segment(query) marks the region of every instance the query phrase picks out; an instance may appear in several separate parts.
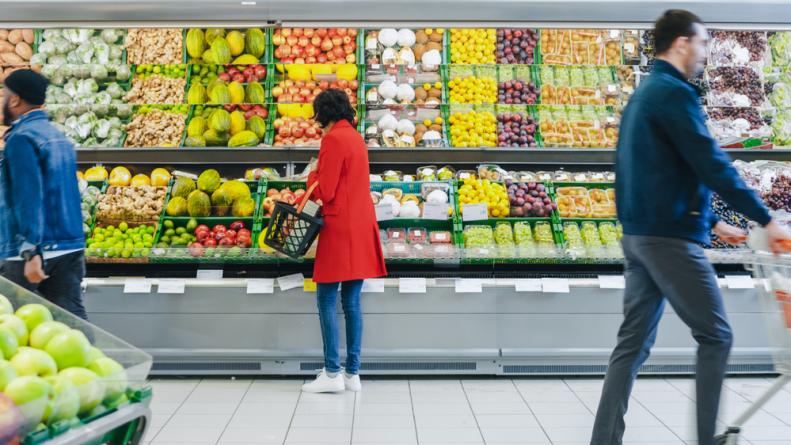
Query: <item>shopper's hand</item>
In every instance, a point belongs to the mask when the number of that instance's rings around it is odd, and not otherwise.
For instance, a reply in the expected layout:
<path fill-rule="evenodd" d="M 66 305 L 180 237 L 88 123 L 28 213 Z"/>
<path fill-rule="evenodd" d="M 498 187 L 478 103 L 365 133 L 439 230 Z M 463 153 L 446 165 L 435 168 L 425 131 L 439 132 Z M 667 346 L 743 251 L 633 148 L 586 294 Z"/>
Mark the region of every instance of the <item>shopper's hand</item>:
<path fill-rule="evenodd" d="M 43 269 L 43 261 L 41 255 L 37 255 L 29 260 L 24 264 L 24 273 L 26 280 L 32 284 L 37 284 L 49 278 L 45 273 Z"/>
<path fill-rule="evenodd" d="M 770 223 L 765 226 L 766 239 L 770 249 L 775 254 L 786 253 L 791 251 L 791 232 L 779 224 L 773 219 Z"/>
<path fill-rule="evenodd" d="M 745 242 L 747 239 L 747 234 L 743 229 L 730 225 L 722 221 L 718 221 L 716 225 L 714 226 L 713 231 L 722 241 L 732 245 L 738 245 Z"/>

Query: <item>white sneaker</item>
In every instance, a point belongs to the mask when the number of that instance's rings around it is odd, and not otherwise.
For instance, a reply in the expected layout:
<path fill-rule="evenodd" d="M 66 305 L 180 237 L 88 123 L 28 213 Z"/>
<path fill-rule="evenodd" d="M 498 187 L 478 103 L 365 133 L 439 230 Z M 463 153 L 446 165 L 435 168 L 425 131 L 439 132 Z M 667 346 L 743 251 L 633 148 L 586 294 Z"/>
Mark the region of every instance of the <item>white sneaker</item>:
<path fill-rule="evenodd" d="M 309 393 L 323 393 L 342 392 L 345 388 L 343 377 L 339 374 L 332 378 L 327 375 L 326 370 L 322 369 L 322 370 L 314 381 L 307 383 L 302 386 L 302 391 Z"/>
<path fill-rule="evenodd" d="M 361 383 L 359 375 L 355 375 L 349 376 L 343 371 L 343 379 L 346 391 L 357 392 L 361 392 Z"/>

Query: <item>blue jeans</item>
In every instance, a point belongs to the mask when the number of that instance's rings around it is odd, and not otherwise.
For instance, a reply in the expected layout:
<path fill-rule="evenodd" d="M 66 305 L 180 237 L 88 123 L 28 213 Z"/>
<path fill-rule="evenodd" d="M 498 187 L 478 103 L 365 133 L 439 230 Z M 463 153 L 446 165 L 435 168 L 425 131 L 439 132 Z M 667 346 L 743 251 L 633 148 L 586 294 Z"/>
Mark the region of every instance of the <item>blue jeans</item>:
<path fill-rule="evenodd" d="M 621 445 L 625 428 L 624 417 L 634 381 L 640 368 L 648 357 L 657 335 L 657 328 L 667 300 L 686 325 L 690 327 L 693 336 L 698 344 L 696 376 L 697 425 L 699 445 L 713 445 L 722 384 L 733 339 L 714 270 L 701 247 L 689 241 L 673 238 L 625 235 L 622 241 L 625 259 L 624 320 L 619 330 L 617 345 L 611 357 L 597 413 L 591 441 L 591 445 Z"/>
<path fill-rule="evenodd" d="M 337 301 L 339 284 L 341 288 L 342 303 L 346 325 L 346 343 L 347 355 L 345 369 L 346 374 L 355 375 L 359 373 L 363 323 L 360 302 L 360 295 L 364 280 L 355 280 L 339 283 L 317 284 L 317 299 L 324 350 L 324 365 L 327 372 L 338 373 L 341 369 L 341 363 L 339 347 L 339 330 L 337 316 Z"/>

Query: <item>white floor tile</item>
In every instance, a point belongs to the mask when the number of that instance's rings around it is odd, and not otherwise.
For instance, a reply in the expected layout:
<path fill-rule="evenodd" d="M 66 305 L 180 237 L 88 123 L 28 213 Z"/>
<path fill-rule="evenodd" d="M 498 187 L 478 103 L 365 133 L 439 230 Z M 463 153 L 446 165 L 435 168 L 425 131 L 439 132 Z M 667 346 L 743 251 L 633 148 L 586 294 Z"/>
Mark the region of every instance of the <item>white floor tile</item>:
<path fill-rule="evenodd" d="M 415 422 L 414 418 L 411 414 L 407 415 L 383 415 L 357 414 L 354 419 L 354 426 L 355 430 L 360 429 L 375 429 L 379 428 L 386 429 L 410 429 L 414 430 L 415 426 Z"/>
<path fill-rule="evenodd" d="M 418 415 L 415 419 L 417 430 L 429 428 L 478 428 L 475 417 L 471 414 L 460 414 L 458 415 Z"/>
<path fill-rule="evenodd" d="M 282 413 L 254 414 L 245 413 L 241 414 L 237 413 L 231 419 L 228 424 L 228 428 L 250 428 L 273 429 L 288 428 L 292 418 L 293 412 L 280 412 Z"/>
<path fill-rule="evenodd" d="M 358 403 L 377 404 L 385 403 L 386 404 L 403 403 L 408 404 L 412 403 L 412 396 L 409 391 L 395 390 L 397 391 L 389 390 L 377 390 L 371 391 L 366 387 L 363 391 L 357 394 L 357 399 Z"/>
<path fill-rule="evenodd" d="M 281 402 L 296 403 L 300 396 L 299 392 L 293 391 L 272 391 L 264 389 L 259 389 L 253 390 L 247 392 L 242 399 L 242 402 Z"/>
<path fill-rule="evenodd" d="M 291 428 L 351 428 L 355 417 L 350 413 L 332 414 L 298 414 L 293 417 L 291 424 Z"/>
<path fill-rule="evenodd" d="M 747 429 L 746 427 L 743 431 L 743 437 L 752 442 L 755 441 L 778 441 L 785 440 L 787 444 L 791 437 L 791 427 L 787 426 L 768 426 L 764 427 Z"/>
<path fill-rule="evenodd" d="M 404 415 L 413 416 L 413 405 L 406 403 L 366 403 L 365 400 L 362 400 L 357 403 L 355 412 L 358 414 L 373 415 L 389 415 L 400 416 Z"/>
<path fill-rule="evenodd" d="M 624 436 L 624 442 L 629 444 L 634 443 L 672 441 L 680 441 L 680 439 L 669 429 L 665 427 L 632 427 L 626 429 Z"/>
<path fill-rule="evenodd" d="M 297 405 L 294 403 L 283 403 L 249 402 L 245 402 L 240 404 L 239 404 L 235 412 L 235 416 L 256 416 L 265 417 L 269 415 L 287 415 L 284 413 L 293 414 Z"/>
<path fill-rule="evenodd" d="M 364 442 L 365 443 L 416 443 L 417 439 L 416 431 L 411 428 L 401 428 L 397 429 L 391 428 L 355 428 L 352 437 L 352 443 Z"/>
<path fill-rule="evenodd" d="M 187 428 L 194 427 L 202 427 L 206 428 L 225 427 L 231 419 L 231 414 L 176 414 L 171 417 L 167 423 L 167 427 L 183 427 Z"/>
<path fill-rule="evenodd" d="M 355 406 L 354 401 L 342 400 L 336 400 L 338 401 L 314 402 L 301 402 L 297 405 L 296 414 L 327 414 L 344 413 L 353 414 Z"/>
<path fill-rule="evenodd" d="M 501 429 L 487 428 L 481 429 L 486 443 L 509 443 L 550 444 L 548 437 L 541 428 L 535 427 L 533 428 L 511 429 Z"/>
<path fill-rule="evenodd" d="M 439 428 L 423 429 L 418 430 L 418 437 L 421 444 L 425 442 L 436 443 L 483 443 L 483 441 L 480 430 L 476 428 L 453 429 Z"/>
<path fill-rule="evenodd" d="M 536 415 L 545 414 L 589 414 L 590 412 L 588 408 L 581 402 L 536 402 L 528 404 Z"/>
<path fill-rule="evenodd" d="M 266 444 L 273 444 L 278 443 L 282 444 L 285 438 L 287 430 L 286 428 L 277 429 L 259 428 L 227 428 L 221 436 L 219 444 L 228 443 Z"/>
<path fill-rule="evenodd" d="M 471 404 L 492 403 L 524 403 L 524 400 L 518 392 L 514 391 L 515 392 L 478 392 L 468 393 L 467 396 Z"/>
<path fill-rule="evenodd" d="M 413 406 L 415 416 L 436 415 L 459 415 L 472 413 L 470 406 L 466 403 L 429 403 L 421 404 L 415 403 Z"/>
<path fill-rule="evenodd" d="M 209 428 L 181 427 L 175 427 L 165 426 L 156 436 L 153 442 L 187 443 L 196 445 L 215 444 L 218 440 L 223 431 L 223 427 Z"/>
<path fill-rule="evenodd" d="M 531 414 L 530 408 L 524 402 L 508 403 L 501 403 L 493 402 L 491 403 L 478 403 L 472 404 L 472 410 L 477 415 L 485 415 L 498 414 L 505 415 L 522 414 L 524 415 Z"/>
<path fill-rule="evenodd" d="M 463 380 L 462 383 L 464 389 L 467 393 L 482 392 L 514 392 L 518 391 L 512 380 L 507 380 L 498 379 L 494 380 Z"/>
<path fill-rule="evenodd" d="M 177 414 L 233 414 L 236 409 L 239 405 L 238 403 L 227 403 L 224 398 L 220 398 L 223 402 L 216 401 L 215 403 L 203 402 L 187 402 L 180 406 L 176 413 Z"/>
<path fill-rule="evenodd" d="M 491 428 L 494 429 L 498 429 L 517 428 L 515 429 L 536 427 L 539 425 L 539 421 L 531 414 L 476 414 L 475 417 L 481 429 Z"/>
<path fill-rule="evenodd" d="M 288 432 L 285 444 L 294 443 L 314 443 L 321 444 L 350 443 L 352 431 L 351 428 L 332 429 L 326 428 L 291 428 Z"/>
<path fill-rule="evenodd" d="M 161 402 L 154 398 L 151 403 L 150 407 L 154 415 L 161 416 L 170 416 L 181 406 L 181 402 Z"/>
<path fill-rule="evenodd" d="M 590 427 L 569 426 L 553 427 L 549 427 L 545 426 L 544 429 L 552 442 L 554 443 L 561 442 L 579 442 L 590 441 L 592 430 Z"/>
<path fill-rule="evenodd" d="M 536 418 L 540 425 L 549 428 L 569 426 L 574 426 L 592 428 L 595 419 L 593 415 L 589 413 L 584 414 L 537 414 Z"/>

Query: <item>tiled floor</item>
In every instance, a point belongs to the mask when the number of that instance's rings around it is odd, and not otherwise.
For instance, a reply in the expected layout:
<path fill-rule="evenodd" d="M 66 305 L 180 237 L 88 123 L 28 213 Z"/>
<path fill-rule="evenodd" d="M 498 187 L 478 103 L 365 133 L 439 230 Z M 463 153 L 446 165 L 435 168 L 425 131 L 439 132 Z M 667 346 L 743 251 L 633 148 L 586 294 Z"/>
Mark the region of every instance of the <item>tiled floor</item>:
<path fill-rule="evenodd" d="M 164 379 L 154 380 L 153 425 L 144 441 L 153 445 L 182 444 L 210 444 L 231 445 L 254 444 L 533 444 L 582 445 L 588 442 L 602 383 L 600 379 L 382 379 L 363 379 L 363 393 L 330 395 L 303 394 L 300 390 L 302 380 L 254 379 Z M 637 381 L 627 417 L 625 444 L 657 445 L 696 444 L 694 425 L 694 382 L 690 379 L 645 378 Z M 791 443 L 791 387 L 787 387 L 746 426 L 740 444 L 775 445 Z M 722 423 L 732 419 L 768 386 L 772 380 L 763 378 L 736 378 L 727 380 L 720 417 Z"/>

